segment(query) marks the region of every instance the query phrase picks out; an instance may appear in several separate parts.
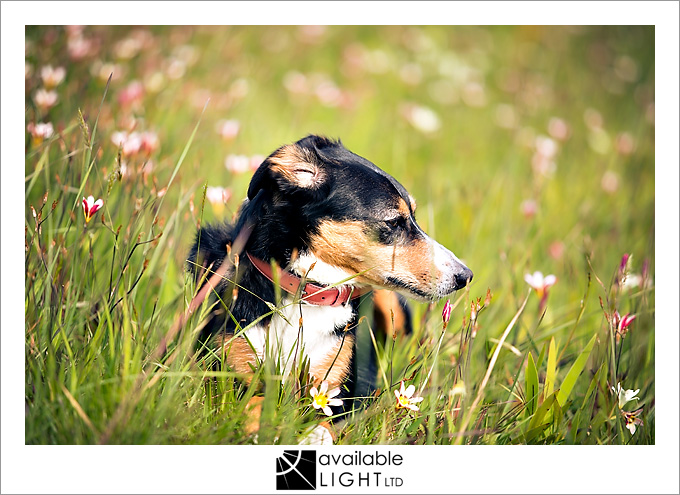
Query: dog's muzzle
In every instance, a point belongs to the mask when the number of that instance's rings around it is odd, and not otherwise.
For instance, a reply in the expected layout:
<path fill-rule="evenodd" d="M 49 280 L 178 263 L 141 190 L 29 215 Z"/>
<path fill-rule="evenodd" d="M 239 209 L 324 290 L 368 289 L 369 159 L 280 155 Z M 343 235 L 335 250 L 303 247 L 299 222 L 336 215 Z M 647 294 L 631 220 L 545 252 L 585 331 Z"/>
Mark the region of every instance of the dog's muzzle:
<path fill-rule="evenodd" d="M 439 273 L 437 280 L 437 292 L 440 298 L 457 290 L 464 288 L 473 279 L 473 272 L 450 251 L 440 244 L 428 237 L 433 253 L 433 257 L 434 265 Z"/>

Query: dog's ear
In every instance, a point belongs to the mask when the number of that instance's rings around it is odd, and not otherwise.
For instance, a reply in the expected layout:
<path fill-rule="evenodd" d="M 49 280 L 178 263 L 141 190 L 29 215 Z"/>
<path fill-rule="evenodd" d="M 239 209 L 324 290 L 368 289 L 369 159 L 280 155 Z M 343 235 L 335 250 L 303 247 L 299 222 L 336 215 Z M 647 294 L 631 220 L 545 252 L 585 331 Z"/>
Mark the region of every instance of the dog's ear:
<path fill-rule="evenodd" d="M 316 192 L 322 187 L 326 180 L 326 174 L 321 164 L 321 159 L 313 147 L 302 146 L 297 144 L 287 145 L 280 148 L 267 158 L 255 173 L 251 181 L 248 192 L 248 197 L 252 199 L 258 191 L 272 186 L 283 192 Z"/>
<path fill-rule="evenodd" d="M 316 189 L 324 182 L 325 174 L 321 168 L 319 156 L 313 148 L 303 147 L 297 144 L 281 147 L 275 154 L 270 157 L 270 168 L 275 178 L 282 186 L 291 185 L 297 188 L 308 189 Z"/>

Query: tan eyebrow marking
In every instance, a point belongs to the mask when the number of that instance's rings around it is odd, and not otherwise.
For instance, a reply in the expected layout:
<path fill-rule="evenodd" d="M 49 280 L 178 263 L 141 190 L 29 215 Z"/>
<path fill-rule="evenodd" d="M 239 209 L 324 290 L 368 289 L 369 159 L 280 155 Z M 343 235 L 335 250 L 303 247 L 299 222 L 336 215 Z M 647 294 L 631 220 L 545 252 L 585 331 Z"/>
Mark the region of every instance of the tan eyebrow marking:
<path fill-rule="evenodd" d="M 405 217 L 406 217 L 410 216 L 411 212 L 410 213 L 409 207 L 405 200 L 403 198 L 399 198 L 399 203 L 398 210 L 401 215 Z"/>
<path fill-rule="evenodd" d="M 411 207 L 411 209 L 414 213 L 416 211 L 417 205 L 415 198 L 409 194 L 409 199 Z"/>

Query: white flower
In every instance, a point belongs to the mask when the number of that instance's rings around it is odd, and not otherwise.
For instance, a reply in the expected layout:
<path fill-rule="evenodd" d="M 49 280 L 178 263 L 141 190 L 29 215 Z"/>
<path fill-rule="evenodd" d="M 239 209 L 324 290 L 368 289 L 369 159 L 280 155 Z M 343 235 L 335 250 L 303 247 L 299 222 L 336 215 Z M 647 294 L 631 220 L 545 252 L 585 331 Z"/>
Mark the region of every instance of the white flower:
<path fill-rule="evenodd" d="M 319 391 L 315 386 L 310 389 L 310 394 L 312 397 L 312 406 L 316 409 L 320 409 L 328 416 L 332 416 L 333 412 L 329 406 L 341 406 L 343 402 L 342 400 L 333 398 L 340 393 L 340 388 L 335 388 L 329 391 L 328 390 L 328 381 L 322 381 Z"/>
<path fill-rule="evenodd" d="M 41 68 L 41 77 L 46 88 L 50 89 L 55 87 L 59 85 L 64 79 L 66 75 L 66 71 L 63 67 L 59 67 L 53 68 L 50 64 Z"/>
<path fill-rule="evenodd" d="M 644 425 L 643 421 L 640 417 L 643 411 L 643 407 L 631 412 L 621 411 L 622 414 L 626 423 L 626 427 L 630 432 L 632 436 L 635 433 L 637 425 L 643 426 Z"/>
<path fill-rule="evenodd" d="M 152 132 L 139 133 L 137 132 L 128 133 L 124 131 L 113 132 L 111 139 L 114 144 L 121 147 L 121 152 L 124 157 L 130 157 L 136 155 L 141 151 L 144 151 L 150 153 L 156 150 L 159 144 L 157 135 Z"/>
<path fill-rule="evenodd" d="M 86 223 L 88 223 L 94 215 L 103 205 L 103 200 L 101 199 L 94 200 L 94 197 L 91 195 L 87 197 L 88 198 L 83 197 L 82 204 Z"/>
<path fill-rule="evenodd" d="M 54 133 L 54 129 L 52 123 L 45 123 L 41 122 L 36 124 L 30 123 L 27 125 L 27 129 L 35 141 L 38 143 L 42 142 L 45 139 L 49 139 Z"/>
<path fill-rule="evenodd" d="M 525 280 L 537 293 L 541 298 L 547 292 L 548 288 L 555 284 L 557 280 L 554 274 L 548 275 L 544 277 L 541 271 L 537 271 L 532 274 L 525 274 Z"/>
<path fill-rule="evenodd" d="M 403 380 L 399 391 L 396 390 L 394 391 L 397 401 L 396 409 L 405 408 L 415 411 L 419 411 L 419 407 L 415 405 L 423 400 L 423 397 L 413 397 L 415 390 L 415 386 L 411 384 L 405 390 Z"/>
<path fill-rule="evenodd" d="M 111 137 L 111 141 L 117 146 L 121 146 L 125 143 L 127 139 L 128 133 L 123 131 L 118 131 L 113 133 Z"/>
<path fill-rule="evenodd" d="M 231 196 L 231 190 L 221 187 L 208 186 L 206 190 L 206 198 L 211 204 L 215 205 L 221 205 L 227 203 Z"/>
<path fill-rule="evenodd" d="M 247 156 L 243 155 L 234 155 L 232 154 L 227 157 L 225 161 L 225 166 L 230 172 L 238 174 L 240 173 L 244 173 L 250 170 L 250 160 Z"/>
<path fill-rule="evenodd" d="M 619 382 L 616 387 L 611 387 L 613 394 L 618 397 L 618 405 L 621 410 L 627 402 L 634 400 L 640 400 L 635 396 L 639 393 L 640 389 L 634 390 L 624 390 L 621 386 Z"/>
<path fill-rule="evenodd" d="M 555 157 L 558 150 L 557 143 L 552 139 L 542 135 L 536 137 L 534 145 L 535 145 L 536 153 L 540 154 L 543 157 L 550 159 Z"/>
<path fill-rule="evenodd" d="M 122 152 L 123 156 L 132 156 L 137 154 L 140 150 L 142 146 L 142 138 L 140 134 L 136 132 L 132 132 L 132 133 L 128 135 L 122 147 Z"/>
<path fill-rule="evenodd" d="M 321 425 L 316 425 L 305 430 L 301 439 L 298 443 L 300 445 L 333 445 L 333 438 L 329 430 L 325 427 Z"/>
<path fill-rule="evenodd" d="M 239 133 L 240 127 L 240 121 L 233 119 L 228 120 L 222 120 L 217 123 L 217 131 L 223 139 L 228 141 L 236 138 Z"/>
<path fill-rule="evenodd" d="M 438 115 L 431 109 L 427 107 L 419 105 L 407 105 L 404 111 L 405 117 L 414 128 L 426 134 L 434 133 L 441 128 L 441 121 Z"/>
<path fill-rule="evenodd" d="M 58 100 L 58 94 L 54 91 L 43 89 L 39 89 L 34 96 L 34 100 L 37 106 L 43 111 L 47 111 L 56 104 Z"/>

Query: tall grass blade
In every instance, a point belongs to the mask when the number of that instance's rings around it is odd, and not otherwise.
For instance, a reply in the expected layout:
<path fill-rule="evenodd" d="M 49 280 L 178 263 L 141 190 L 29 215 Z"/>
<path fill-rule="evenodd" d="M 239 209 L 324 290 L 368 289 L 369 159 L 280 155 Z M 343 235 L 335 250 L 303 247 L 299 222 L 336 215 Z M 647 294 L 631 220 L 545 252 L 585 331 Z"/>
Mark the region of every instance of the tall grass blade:
<path fill-rule="evenodd" d="M 552 394 L 554 387 L 556 375 L 556 361 L 557 353 L 555 340 L 553 336 L 550 341 L 548 352 L 548 357 L 546 375 L 543 392 L 544 399 Z"/>
<path fill-rule="evenodd" d="M 563 408 L 575 385 L 577 380 L 584 368 L 597 338 L 597 334 L 595 334 L 586 346 L 581 352 L 567 374 L 561 386 L 557 396 L 560 407 Z"/>
<path fill-rule="evenodd" d="M 539 392 L 538 387 L 538 374 L 531 351 L 528 355 L 525 377 L 525 383 L 526 403 L 527 411 L 529 416 L 533 415 L 536 410 Z"/>

